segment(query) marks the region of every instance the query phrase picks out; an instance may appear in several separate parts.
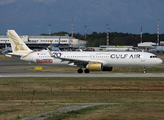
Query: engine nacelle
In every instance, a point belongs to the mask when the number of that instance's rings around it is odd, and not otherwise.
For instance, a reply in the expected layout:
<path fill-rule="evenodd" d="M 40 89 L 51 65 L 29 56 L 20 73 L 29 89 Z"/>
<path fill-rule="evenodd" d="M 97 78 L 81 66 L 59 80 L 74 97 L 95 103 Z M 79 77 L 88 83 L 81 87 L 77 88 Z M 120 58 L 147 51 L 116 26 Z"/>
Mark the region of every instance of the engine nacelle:
<path fill-rule="evenodd" d="M 103 67 L 103 70 L 101 71 L 112 71 L 113 67 Z"/>
<path fill-rule="evenodd" d="M 85 67 L 88 69 L 90 70 L 88 71 L 102 71 L 103 69 L 103 64 L 99 62 L 94 62 L 92 63 L 87 63 L 89 64 Z"/>

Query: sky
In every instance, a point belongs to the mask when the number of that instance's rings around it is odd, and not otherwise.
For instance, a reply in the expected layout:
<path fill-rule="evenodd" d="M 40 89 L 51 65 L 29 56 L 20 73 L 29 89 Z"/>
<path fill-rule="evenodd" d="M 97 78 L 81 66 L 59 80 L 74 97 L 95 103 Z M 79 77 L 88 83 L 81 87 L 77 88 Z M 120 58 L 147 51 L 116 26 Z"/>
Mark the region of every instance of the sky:
<path fill-rule="evenodd" d="M 19 0 L 0 0 L 0 5 L 4 5 L 10 3 L 12 3 Z M 43 2 L 47 4 L 51 2 L 57 1 L 55 0 L 34 0 L 32 1 L 39 2 Z M 21 0 L 24 1 L 26 0 Z"/>
<path fill-rule="evenodd" d="M 109 32 L 119 32 L 136 34 L 140 34 L 140 27 L 142 26 L 143 33 L 157 33 L 157 19 L 160 19 L 160 34 L 164 32 L 164 0 L 100 0 L 42 0 L 0 0 L 0 17 L 1 15 L 0 24 L 0 34 L 5 34 L 8 29 L 13 29 L 17 30 L 21 34 L 35 34 L 48 33 L 49 29 L 48 25 L 51 24 L 51 32 L 56 32 L 65 31 L 71 34 L 71 29 L 72 25 L 71 20 L 73 17 L 74 21 L 74 33 L 78 33 L 85 34 L 84 26 L 87 26 L 87 33 L 89 34 L 93 32 L 106 32 L 107 30 L 106 24 L 109 24 Z M 31 1 L 37 2 L 37 4 L 32 2 Z"/>

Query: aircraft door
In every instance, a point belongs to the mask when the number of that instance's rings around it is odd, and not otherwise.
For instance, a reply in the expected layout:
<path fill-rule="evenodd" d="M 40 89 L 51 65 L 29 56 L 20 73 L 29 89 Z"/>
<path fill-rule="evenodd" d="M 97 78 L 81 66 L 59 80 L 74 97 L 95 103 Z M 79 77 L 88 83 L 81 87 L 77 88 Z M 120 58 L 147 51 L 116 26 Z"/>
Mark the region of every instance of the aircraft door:
<path fill-rule="evenodd" d="M 145 62 L 145 55 L 143 53 L 141 56 L 141 62 Z"/>
<path fill-rule="evenodd" d="M 32 52 L 29 56 L 29 61 L 32 62 L 33 62 L 33 54 Z"/>

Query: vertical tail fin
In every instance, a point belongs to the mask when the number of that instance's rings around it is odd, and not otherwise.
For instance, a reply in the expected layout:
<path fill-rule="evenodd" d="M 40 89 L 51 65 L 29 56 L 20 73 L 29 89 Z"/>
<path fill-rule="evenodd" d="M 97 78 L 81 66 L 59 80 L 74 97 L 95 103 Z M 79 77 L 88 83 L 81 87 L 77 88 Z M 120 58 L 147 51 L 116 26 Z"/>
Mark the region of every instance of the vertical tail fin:
<path fill-rule="evenodd" d="M 21 39 L 15 31 L 16 30 L 8 30 L 9 39 L 10 41 L 13 53 L 17 55 L 25 55 L 29 53 L 34 52 L 32 50 L 27 47 L 27 46 Z"/>
<path fill-rule="evenodd" d="M 57 44 L 61 45 L 60 44 L 61 35 L 59 38 L 59 43 Z"/>

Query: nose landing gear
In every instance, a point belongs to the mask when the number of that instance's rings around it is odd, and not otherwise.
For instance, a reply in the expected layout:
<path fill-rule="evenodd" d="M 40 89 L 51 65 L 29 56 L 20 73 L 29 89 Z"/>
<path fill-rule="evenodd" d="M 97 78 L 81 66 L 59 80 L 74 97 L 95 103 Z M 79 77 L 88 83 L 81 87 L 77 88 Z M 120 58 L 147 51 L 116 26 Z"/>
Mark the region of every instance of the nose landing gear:
<path fill-rule="evenodd" d="M 146 72 L 145 66 L 143 66 L 143 74 L 147 73 Z"/>

